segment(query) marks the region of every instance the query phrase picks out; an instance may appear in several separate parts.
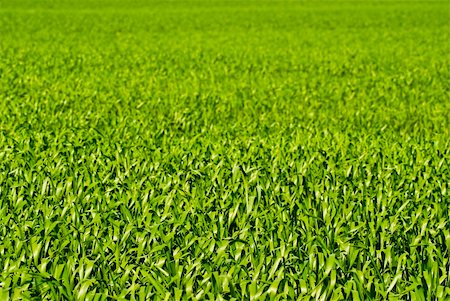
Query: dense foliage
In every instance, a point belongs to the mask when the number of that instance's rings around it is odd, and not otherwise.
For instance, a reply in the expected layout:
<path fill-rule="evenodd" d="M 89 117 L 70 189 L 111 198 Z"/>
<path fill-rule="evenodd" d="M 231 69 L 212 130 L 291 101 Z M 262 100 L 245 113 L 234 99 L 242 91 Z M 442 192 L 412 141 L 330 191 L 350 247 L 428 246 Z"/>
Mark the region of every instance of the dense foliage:
<path fill-rule="evenodd" d="M 314 300 L 367 299 L 432 300 L 450 298 L 450 163 L 449 38 L 447 2 L 383 2 L 175 1 L 62 1 L 0 0 L 0 299 L 87 300 L 201 299 L 274 300 L 297 299 Z"/>

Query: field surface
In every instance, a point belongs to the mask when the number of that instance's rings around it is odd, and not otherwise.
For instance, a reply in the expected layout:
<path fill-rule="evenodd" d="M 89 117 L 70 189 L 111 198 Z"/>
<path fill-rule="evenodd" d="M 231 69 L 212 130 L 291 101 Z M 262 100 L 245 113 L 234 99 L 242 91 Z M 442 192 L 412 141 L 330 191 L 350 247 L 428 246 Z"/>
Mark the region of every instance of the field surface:
<path fill-rule="evenodd" d="M 447 1 L 197 1 L 62 1 L 0 0 L 0 300 L 405 300 L 444 300 L 450 298 L 450 174 L 449 9 Z"/>

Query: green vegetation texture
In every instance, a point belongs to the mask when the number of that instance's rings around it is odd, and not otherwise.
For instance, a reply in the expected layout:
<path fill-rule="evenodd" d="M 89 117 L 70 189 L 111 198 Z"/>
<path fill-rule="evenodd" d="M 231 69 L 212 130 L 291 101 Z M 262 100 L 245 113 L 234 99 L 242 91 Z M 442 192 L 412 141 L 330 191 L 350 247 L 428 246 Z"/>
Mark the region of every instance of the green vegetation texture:
<path fill-rule="evenodd" d="M 450 191 L 449 2 L 388 1 L 320 2 L 286 1 L 62 1 L 0 0 L 0 300 L 187 300 L 444 300 L 450 297 Z"/>

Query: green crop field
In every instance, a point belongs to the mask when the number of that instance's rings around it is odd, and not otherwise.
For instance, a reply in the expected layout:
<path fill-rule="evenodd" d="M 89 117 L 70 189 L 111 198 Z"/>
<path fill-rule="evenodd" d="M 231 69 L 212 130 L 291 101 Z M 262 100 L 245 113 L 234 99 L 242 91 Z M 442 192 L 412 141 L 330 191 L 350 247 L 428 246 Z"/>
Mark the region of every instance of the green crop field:
<path fill-rule="evenodd" d="M 0 300 L 450 300 L 450 18 L 448 1 L 341 1 L 187 0 L 163 1 L 147 0 L 0 0 Z"/>

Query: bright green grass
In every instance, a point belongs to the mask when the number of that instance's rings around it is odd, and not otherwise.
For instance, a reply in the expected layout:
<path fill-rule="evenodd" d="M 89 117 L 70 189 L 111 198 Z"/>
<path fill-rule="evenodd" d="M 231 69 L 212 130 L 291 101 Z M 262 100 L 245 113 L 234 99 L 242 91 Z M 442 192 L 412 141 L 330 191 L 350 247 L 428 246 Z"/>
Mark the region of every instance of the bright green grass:
<path fill-rule="evenodd" d="M 57 300 L 231 299 L 244 300 L 317 299 L 321 300 L 360 299 L 442 300 L 450 297 L 450 172 L 449 27 L 447 2 L 381 2 L 161 1 L 0 1 L 0 300 L 32 299 Z"/>

